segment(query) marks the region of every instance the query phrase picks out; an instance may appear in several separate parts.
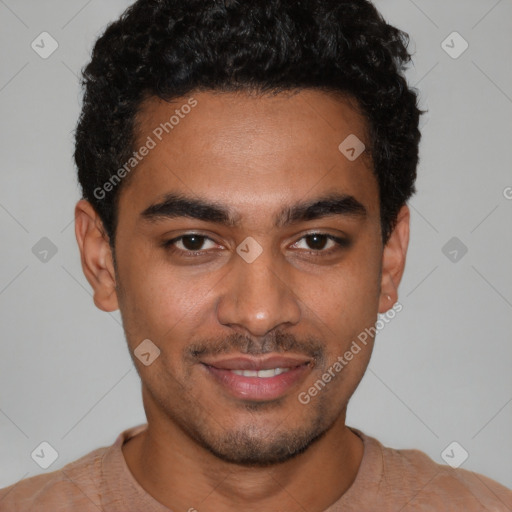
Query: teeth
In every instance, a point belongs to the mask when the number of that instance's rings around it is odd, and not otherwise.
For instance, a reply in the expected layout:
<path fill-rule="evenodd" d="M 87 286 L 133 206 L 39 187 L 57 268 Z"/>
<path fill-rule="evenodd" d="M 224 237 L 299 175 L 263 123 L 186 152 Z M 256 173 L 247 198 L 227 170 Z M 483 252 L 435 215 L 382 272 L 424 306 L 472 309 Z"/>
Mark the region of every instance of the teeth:
<path fill-rule="evenodd" d="M 257 371 L 249 370 L 230 370 L 237 375 L 247 377 L 270 378 L 275 376 L 286 372 L 290 370 L 290 368 L 277 368 L 273 369 L 269 369 Z"/>

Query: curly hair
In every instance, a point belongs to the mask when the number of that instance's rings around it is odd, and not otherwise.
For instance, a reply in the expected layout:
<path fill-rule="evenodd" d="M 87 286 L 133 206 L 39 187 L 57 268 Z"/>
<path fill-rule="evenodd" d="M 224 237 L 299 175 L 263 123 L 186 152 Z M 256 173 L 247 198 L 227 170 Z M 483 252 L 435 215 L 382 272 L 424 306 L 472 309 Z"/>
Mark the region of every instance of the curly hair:
<path fill-rule="evenodd" d="M 103 186 L 133 153 L 136 139 L 136 117 L 145 98 L 154 96 L 169 101 L 199 90 L 278 92 L 312 88 L 347 95 L 355 100 L 367 123 L 370 142 L 369 151 L 379 189 L 382 241 L 386 242 L 395 226 L 399 210 L 414 193 L 420 136 L 418 125 L 422 111 L 417 108 L 417 92 L 408 86 L 403 73 L 411 59 L 408 49 L 409 35 L 387 23 L 369 0 L 138 0 L 124 12 L 118 20 L 110 24 L 94 46 L 91 62 L 83 69 L 82 84 L 85 90 L 82 110 L 76 131 L 75 159 L 83 197 L 91 203 L 101 219 L 110 243 L 114 247 L 119 195 L 128 180 L 115 187 L 105 197 L 97 198 L 94 191 Z"/>

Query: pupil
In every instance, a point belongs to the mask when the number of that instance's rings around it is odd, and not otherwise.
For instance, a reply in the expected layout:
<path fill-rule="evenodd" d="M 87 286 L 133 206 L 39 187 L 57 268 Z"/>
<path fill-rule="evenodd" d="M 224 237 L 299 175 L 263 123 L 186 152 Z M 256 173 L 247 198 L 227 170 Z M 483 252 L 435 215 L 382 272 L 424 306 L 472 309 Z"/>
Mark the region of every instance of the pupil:
<path fill-rule="evenodd" d="M 308 236 L 308 244 L 312 249 L 319 250 L 323 249 L 325 246 L 327 241 L 327 237 L 324 235 L 312 235 Z"/>
<path fill-rule="evenodd" d="M 183 246 L 188 250 L 193 251 L 200 250 L 203 243 L 203 237 L 199 236 L 187 236 L 182 239 Z"/>

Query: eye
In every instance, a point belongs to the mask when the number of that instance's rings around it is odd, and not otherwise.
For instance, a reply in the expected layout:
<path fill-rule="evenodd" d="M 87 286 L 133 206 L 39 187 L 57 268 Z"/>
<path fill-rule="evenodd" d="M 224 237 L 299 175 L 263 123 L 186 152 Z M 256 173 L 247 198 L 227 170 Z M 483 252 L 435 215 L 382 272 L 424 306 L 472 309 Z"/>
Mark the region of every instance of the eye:
<path fill-rule="evenodd" d="M 195 257 L 205 255 L 211 250 L 216 248 L 221 247 L 210 238 L 204 235 L 192 233 L 177 237 L 163 243 L 162 246 L 172 253 L 176 253 L 180 256 L 189 257 L 187 256 Z M 300 249 L 314 255 L 329 255 L 350 246 L 350 241 L 336 236 L 324 233 L 310 233 L 299 240 L 291 247 Z"/>
<path fill-rule="evenodd" d="M 173 252 L 181 252 L 186 255 L 205 252 L 208 249 L 214 248 L 217 244 L 211 239 L 203 235 L 195 234 L 191 234 L 187 235 L 183 235 L 163 243 L 164 247 L 169 248 Z"/>
<path fill-rule="evenodd" d="M 312 233 L 303 237 L 291 247 L 308 250 L 313 253 L 324 253 L 329 254 L 338 250 L 349 246 L 350 244 L 349 240 L 337 237 L 333 235 L 321 233 Z M 302 247 L 299 246 L 302 242 Z"/>

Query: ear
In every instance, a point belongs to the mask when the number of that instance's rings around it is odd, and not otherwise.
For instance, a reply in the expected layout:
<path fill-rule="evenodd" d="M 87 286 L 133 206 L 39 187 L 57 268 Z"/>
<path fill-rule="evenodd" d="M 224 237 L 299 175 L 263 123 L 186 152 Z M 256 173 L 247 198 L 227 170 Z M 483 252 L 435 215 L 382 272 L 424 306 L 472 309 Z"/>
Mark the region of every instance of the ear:
<path fill-rule="evenodd" d="M 109 239 L 98 215 L 89 201 L 81 199 L 75 206 L 75 233 L 80 251 L 82 267 L 85 276 L 93 289 L 94 304 L 100 309 L 107 312 L 113 311 L 119 308 L 116 290 L 116 284 L 112 253 L 109 244 Z"/>
<path fill-rule="evenodd" d="M 381 294 L 379 300 L 379 313 L 384 313 L 390 309 L 398 300 L 398 287 L 404 271 L 409 240 L 410 224 L 410 212 L 408 206 L 404 205 L 398 213 L 396 225 L 385 246 L 383 252 L 381 283 Z"/>

